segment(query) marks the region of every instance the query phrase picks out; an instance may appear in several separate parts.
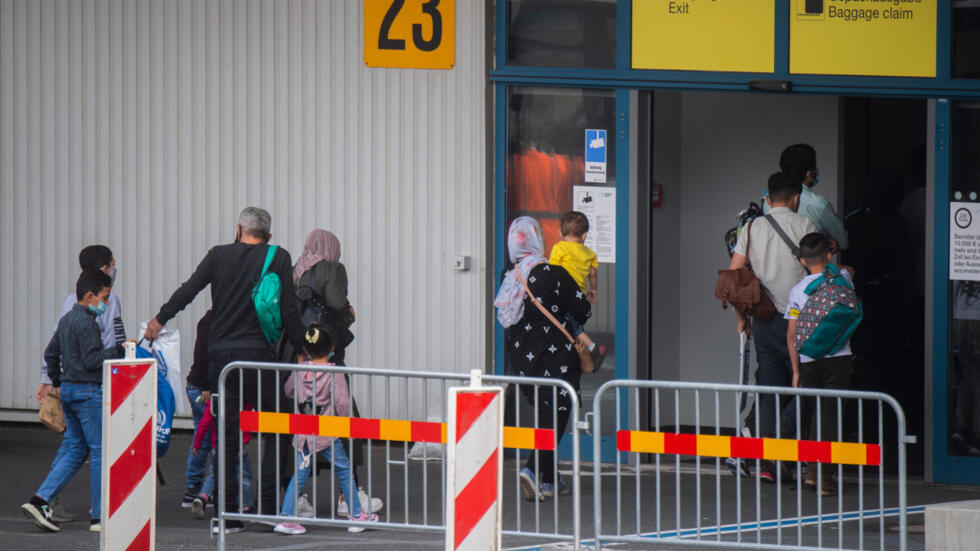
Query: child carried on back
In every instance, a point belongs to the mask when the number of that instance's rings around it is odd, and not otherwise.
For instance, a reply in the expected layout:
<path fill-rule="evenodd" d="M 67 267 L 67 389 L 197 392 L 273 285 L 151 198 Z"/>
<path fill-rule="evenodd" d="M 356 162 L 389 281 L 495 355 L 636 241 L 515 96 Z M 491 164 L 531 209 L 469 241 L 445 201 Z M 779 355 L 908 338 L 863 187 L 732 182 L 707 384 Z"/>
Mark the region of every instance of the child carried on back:
<path fill-rule="evenodd" d="M 296 472 L 290 481 L 283 499 L 281 516 L 296 516 L 296 497 L 311 475 L 315 462 L 314 454 L 318 454 L 331 463 L 339 482 L 341 491 L 350 507 L 349 519 L 365 522 L 378 520 L 378 516 L 363 509 L 351 472 L 350 462 L 343 448 L 335 437 L 320 437 L 309 435 L 296 435 L 293 442 L 296 452 Z M 300 404 L 301 413 L 311 415 L 327 415 L 345 417 L 350 415 L 350 398 L 347 384 L 343 375 L 318 371 L 297 371 L 288 377 L 284 385 L 284 395 Z M 298 363 L 309 365 L 333 365 L 329 360 L 334 350 L 335 337 L 332 329 L 323 324 L 312 323 L 305 334 L 304 349 L 309 360 Z M 287 536 L 306 533 L 304 526 L 293 523 L 278 523 L 274 531 Z M 365 528 L 358 526 L 349 526 L 348 532 L 361 532 Z"/>
<path fill-rule="evenodd" d="M 561 217 L 560 231 L 562 240 L 554 245 L 550 253 L 549 264 L 563 267 L 575 281 L 590 303 L 597 303 L 597 274 L 598 262 L 596 253 L 584 244 L 589 227 L 589 221 L 584 213 L 577 211 L 570 211 Z M 597 345 L 585 332 L 583 327 L 569 315 L 565 321 L 578 346 L 588 350 L 594 365 L 594 369 L 598 370 L 605 357 L 607 349 L 605 345 Z"/>

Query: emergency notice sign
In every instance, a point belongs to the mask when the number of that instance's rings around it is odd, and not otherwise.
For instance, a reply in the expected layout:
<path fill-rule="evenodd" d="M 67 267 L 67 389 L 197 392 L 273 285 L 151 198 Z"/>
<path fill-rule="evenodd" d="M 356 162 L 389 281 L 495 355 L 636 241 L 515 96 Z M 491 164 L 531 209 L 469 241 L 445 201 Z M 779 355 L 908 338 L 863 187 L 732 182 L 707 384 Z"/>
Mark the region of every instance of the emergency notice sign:
<path fill-rule="evenodd" d="M 956 202 L 950 202 L 950 255 L 949 280 L 959 280 L 980 281 L 980 203 Z"/>
<path fill-rule="evenodd" d="M 589 222 L 589 228 L 584 245 L 596 252 L 599 263 L 616 263 L 616 187 L 588 186 L 573 186 L 573 209 L 586 215 Z"/>

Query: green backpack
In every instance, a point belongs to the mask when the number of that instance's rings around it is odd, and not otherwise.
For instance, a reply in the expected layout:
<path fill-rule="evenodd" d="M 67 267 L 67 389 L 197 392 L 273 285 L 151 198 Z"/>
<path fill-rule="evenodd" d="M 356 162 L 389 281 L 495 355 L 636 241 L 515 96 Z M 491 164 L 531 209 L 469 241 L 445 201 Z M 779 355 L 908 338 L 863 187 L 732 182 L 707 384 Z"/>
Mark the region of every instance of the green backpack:
<path fill-rule="evenodd" d="M 252 291 L 252 298 L 263 333 L 270 346 L 274 347 L 282 334 L 282 323 L 280 307 L 281 283 L 278 274 L 268 271 L 278 246 L 269 246 L 259 281 Z"/>

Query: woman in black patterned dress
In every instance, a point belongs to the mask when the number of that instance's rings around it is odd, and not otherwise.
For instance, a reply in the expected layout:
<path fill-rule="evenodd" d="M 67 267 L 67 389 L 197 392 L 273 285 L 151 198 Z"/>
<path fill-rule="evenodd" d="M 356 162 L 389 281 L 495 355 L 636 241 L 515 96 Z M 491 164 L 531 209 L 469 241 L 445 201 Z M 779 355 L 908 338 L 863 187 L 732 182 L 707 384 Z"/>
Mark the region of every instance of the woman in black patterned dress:
<path fill-rule="evenodd" d="M 543 255 L 544 242 L 540 224 L 531 217 L 520 217 L 511 224 L 508 234 L 508 248 L 514 268 L 507 272 L 495 301 L 498 319 L 505 328 L 505 346 L 510 368 L 520 376 L 564 379 L 578 392 L 581 370 L 579 354 L 562 331 L 535 306 L 525 291 L 521 279 L 525 281 L 531 292 L 562 325 L 568 314 L 583 325 L 591 315 L 591 307 L 584 294 L 564 268 L 548 264 Z M 539 387 L 535 397 L 535 386 L 521 385 L 522 394 L 537 408 L 539 428 L 554 428 L 559 435 L 563 434 L 571 413 L 572 400 L 567 390 L 559 389 L 553 394 L 551 387 Z M 522 493 L 527 500 L 540 500 L 554 495 L 557 478 L 554 467 L 554 452 L 540 451 L 535 462 L 535 454 L 531 453 L 520 475 Z M 567 486 L 558 479 L 556 488 L 559 494 L 569 493 Z"/>

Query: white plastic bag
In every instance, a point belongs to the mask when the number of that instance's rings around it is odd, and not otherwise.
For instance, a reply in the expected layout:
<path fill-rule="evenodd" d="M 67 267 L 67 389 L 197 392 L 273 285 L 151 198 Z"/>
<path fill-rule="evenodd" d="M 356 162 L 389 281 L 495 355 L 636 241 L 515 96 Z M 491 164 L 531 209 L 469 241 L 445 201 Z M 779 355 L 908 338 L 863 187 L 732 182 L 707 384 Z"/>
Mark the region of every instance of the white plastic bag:
<path fill-rule="evenodd" d="M 164 328 L 153 342 L 145 341 L 140 345 L 152 351 L 161 353 L 166 363 L 166 372 L 165 377 L 175 394 L 175 414 L 184 414 L 184 401 L 185 390 L 180 365 L 180 339 L 179 330 L 171 330 Z M 144 335 L 147 326 L 147 322 L 142 322 L 137 335 Z"/>

